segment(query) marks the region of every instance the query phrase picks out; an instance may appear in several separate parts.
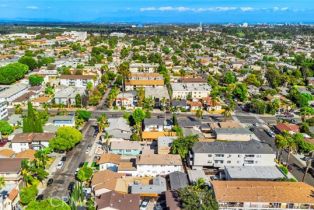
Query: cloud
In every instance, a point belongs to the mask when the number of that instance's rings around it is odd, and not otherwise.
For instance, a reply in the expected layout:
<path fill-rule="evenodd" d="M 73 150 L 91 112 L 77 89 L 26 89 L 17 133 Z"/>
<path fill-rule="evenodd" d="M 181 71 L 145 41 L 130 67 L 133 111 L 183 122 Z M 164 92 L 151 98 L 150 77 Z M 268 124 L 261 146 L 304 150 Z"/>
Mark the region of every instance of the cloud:
<path fill-rule="evenodd" d="M 40 8 L 36 6 L 27 6 L 26 9 L 36 10 Z"/>
<path fill-rule="evenodd" d="M 256 10 L 254 8 L 250 7 L 241 7 L 240 10 L 244 12 L 252 11 Z"/>
<path fill-rule="evenodd" d="M 286 7 L 280 7 L 282 8 L 278 7 L 273 7 L 273 11 L 286 11 L 290 8 Z"/>

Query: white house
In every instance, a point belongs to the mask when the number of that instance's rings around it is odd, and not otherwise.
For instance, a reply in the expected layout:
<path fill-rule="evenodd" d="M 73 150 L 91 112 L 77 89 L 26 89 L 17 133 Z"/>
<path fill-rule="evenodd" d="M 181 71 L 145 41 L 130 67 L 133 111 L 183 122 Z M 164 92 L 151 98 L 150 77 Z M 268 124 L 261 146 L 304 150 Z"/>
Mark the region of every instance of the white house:
<path fill-rule="evenodd" d="M 133 73 L 142 72 L 151 73 L 156 72 L 157 69 L 159 65 L 157 64 L 141 63 L 131 63 L 129 67 L 130 72 Z"/>
<path fill-rule="evenodd" d="M 85 94 L 85 90 L 84 88 L 70 87 L 64 87 L 55 93 L 54 102 L 54 103 L 58 104 L 69 105 L 76 105 L 76 101 L 75 99 L 77 95 L 80 95 L 82 98 Z"/>
<path fill-rule="evenodd" d="M 166 175 L 173 172 L 178 171 L 183 171 L 182 163 L 181 159 L 179 155 L 167 154 L 143 154 L 137 158 L 136 162 L 137 168 L 137 172 L 138 176 L 149 176 Z"/>
<path fill-rule="evenodd" d="M 115 154 L 111 153 L 106 153 L 102 155 L 101 155 L 100 159 L 97 162 L 98 165 L 99 163 L 99 170 L 110 170 L 116 172 L 117 172 L 118 167 L 121 160 L 121 159 L 120 155 Z"/>
<path fill-rule="evenodd" d="M 204 142 L 199 142 L 195 143 L 190 152 L 189 157 L 190 161 L 189 162 L 193 169 L 201 169 L 204 167 L 217 167 L 222 169 L 226 166 L 275 166 L 275 153 L 269 145 L 255 140 L 241 142 L 239 141 L 228 142 L 226 141 Z"/>
<path fill-rule="evenodd" d="M 52 133 L 19 133 L 21 134 L 16 134 L 13 138 L 11 142 L 12 150 L 16 153 L 18 153 L 25 150 L 32 149 L 38 150 L 49 146 L 49 141 L 56 135 Z"/>

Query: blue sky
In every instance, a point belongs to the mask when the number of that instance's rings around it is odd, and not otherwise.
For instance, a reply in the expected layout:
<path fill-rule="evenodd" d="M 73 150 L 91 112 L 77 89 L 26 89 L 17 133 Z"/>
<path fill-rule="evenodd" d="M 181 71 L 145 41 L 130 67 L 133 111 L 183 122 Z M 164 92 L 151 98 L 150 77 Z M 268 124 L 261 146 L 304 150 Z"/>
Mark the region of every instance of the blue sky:
<path fill-rule="evenodd" d="M 103 23 L 125 22 L 146 23 L 196 23 L 200 22 L 207 23 L 240 23 L 244 22 L 255 23 L 314 23 L 314 0 L 0 0 L 0 20 L 27 20 L 50 21 L 96 22 Z"/>

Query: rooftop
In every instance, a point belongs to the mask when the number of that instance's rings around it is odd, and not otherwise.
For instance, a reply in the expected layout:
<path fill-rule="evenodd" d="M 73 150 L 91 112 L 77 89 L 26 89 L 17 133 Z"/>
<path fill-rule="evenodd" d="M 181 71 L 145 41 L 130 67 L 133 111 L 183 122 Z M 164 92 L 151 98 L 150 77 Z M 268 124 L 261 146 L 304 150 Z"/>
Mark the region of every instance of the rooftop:
<path fill-rule="evenodd" d="M 179 155 L 169 154 L 148 154 L 144 155 L 141 155 L 137 160 L 137 165 L 174 165 L 181 166 L 182 164 L 181 158 Z"/>
<path fill-rule="evenodd" d="M 211 87 L 206 83 L 172 83 L 171 86 L 173 91 L 209 91 L 207 92 L 211 91 Z"/>
<path fill-rule="evenodd" d="M 256 179 L 265 180 L 275 180 L 280 179 L 285 177 L 281 171 L 275 166 L 225 166 L 225 172 L 227 175 L 229 179 L 251 179 L 258 180 Z"/>

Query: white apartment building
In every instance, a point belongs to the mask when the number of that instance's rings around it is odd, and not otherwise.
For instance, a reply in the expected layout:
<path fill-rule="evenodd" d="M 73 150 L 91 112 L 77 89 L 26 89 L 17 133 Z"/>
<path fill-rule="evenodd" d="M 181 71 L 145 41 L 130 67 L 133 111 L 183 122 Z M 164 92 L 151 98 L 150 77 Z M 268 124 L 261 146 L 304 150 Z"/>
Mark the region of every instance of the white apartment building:
<path fill-rule="evenodd" d="M 8 102 L 8 104 L 11 104 L 12 100 L 13 101 L 24 94 L 28 91 L 28 85 L 20 83 L 16 83 L 18 84 L 9 85 L 11 86 L 0 87 L 0 101 L 1 99 Z"/>
<path fill-rule="evenodd" d="M 152 176 L 163 175 L 167 175 L 170 173 L 177 171 L 183 171 L 182 163 L 181 159 L 179 155 L 167 154 L 146 154 L 139 156 L 136 162 L 137 171 L 137 175 L 140 176 Z"/>
<path fill-rule="evenodd" d="M 93 88 L 94 87 L 98 85 L 98 81 L 93 79 L 97 78 L 97 76 L 95 75 L 61 75 L 60 80 L 60 85 L 63 86 L 67 86 L 82 87 L 86 87 L 88 83 L 92 83 Z"/>
<path fill-rule="evenodd" d="M 49 141 L 56 135 L 53 133 L 19 133 L 21 134 L 16 134 L 13 138 L 11 142 L 12 150 L 16 153 L 17 153 L 30 149 L 38 150 L 49 146 Z"/>
<path fill-rule="evenodd" d="M 199 142 L 195 143 L 190 152 L 189 157 L 189 163 L 193 169 L 201 169 L 204 167 L 210 167 L 223 168 L 226 166 L 275 166 L 275 153 L 269 145 L 260 142 L 255 140 L 249 141 L 241 141 L 225 142 L 221 141 L 209 142 Z"/>
<path fill-rule="evenodd" d="M 5 119 L 7 116 L 8 118 L 8 110 L 7 103 L 4 99 L 0 99 L 0 120 Z"/>
<path fill-rule="evenodd" d="M 172 88 L 172 97 L 176 99 L 186 99 L 190 96 L 193 99 L 199 99 L 207 97 L 210 94 L 211 90 L 211 86 L 206 83 L 173 83 L 171 84 Z"/>
<path fill-rule="evenodd" d="M 148 73 L 152 73 L 156 72 L 157 69 L 159 65 L 157 64 L 141 63 L 131 63 L 129 67 L 130 72 L 133 73 L 143 72 Z"/>

